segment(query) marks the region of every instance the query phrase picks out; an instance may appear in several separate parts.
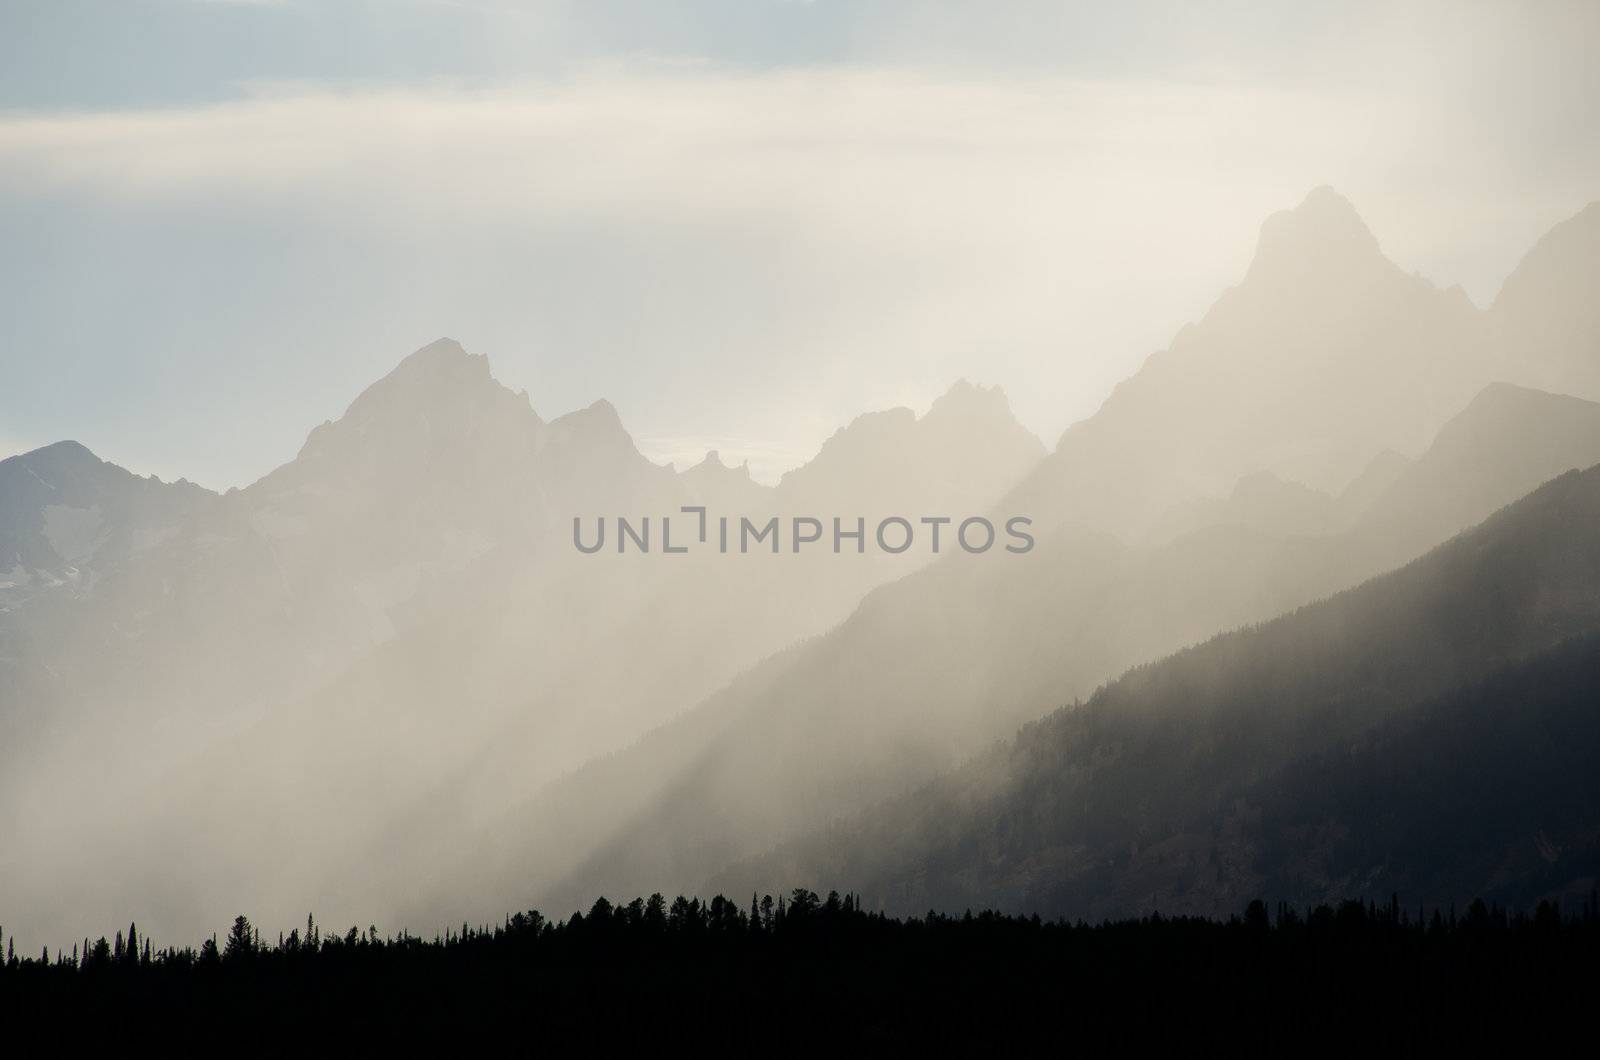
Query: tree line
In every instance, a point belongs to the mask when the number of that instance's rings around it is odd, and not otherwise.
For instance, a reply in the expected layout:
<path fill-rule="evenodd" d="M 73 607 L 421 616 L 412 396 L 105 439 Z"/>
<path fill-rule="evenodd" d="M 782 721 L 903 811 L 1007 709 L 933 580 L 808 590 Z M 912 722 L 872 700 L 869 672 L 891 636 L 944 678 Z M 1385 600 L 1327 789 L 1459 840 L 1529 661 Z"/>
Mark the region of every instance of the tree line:
<path fill-rule="evenodd" d="M 637 898 L 623 905 L 600 898 L 586 911 L 553 921 L 530 909 L 493 924 L 453 927 L 430 938 L 357 927 L 327 932 L 314 920 L 269 940 L 242 914 L 225 933 L 192 946 L 157 946 L 135 926 L 58 952 L 19 956 L 9 938 L 0 972 L 0 1026 L 95 1029 L 144 1025 L 223 1034 L 254 1026 L 256 1033 L 233 1042 L 235 1051 L 279 1051 L 289 1030 L 330 1042 L 357 1033 L 366 1041 L 455 1042 L 521 1027 L 530 1045 L 604 1042 L 638 1049 L 686 1039 L 709 1046 L 926 1044 L 984 1046 L 1052 1037 L 1098 1048 L 1149 1040 L 1283 1047 L 1357 1038 L 1400 1045 L 1551 1035 L 1592 1009 L 1600 983 L 1600 902 L 1592 892 L 1574 911 L 1543 901 L 1530 913 L 1475 902 L 1461 911 L 1355 901 L 1302 909 L 1256 901 L 1229 919 L 1151 916 L 1091 924 L 988 912 L 898 918 L 867 909 L 857 895 L 796 890 L 777 898 Z"/>

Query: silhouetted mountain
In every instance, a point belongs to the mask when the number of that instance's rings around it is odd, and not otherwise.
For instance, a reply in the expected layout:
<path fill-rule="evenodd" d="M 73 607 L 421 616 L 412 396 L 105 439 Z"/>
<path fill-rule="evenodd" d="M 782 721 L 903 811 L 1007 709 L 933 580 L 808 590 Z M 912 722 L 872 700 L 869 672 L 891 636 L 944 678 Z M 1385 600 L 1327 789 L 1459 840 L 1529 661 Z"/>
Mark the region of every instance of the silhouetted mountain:
<path fill-rule="evenodd" d="M 1478 894 L 1522 903 L 1547 892 L 1590 888 L 1600 852 L 1596 829 L 1600 790 L 1600 554 L 1600 468 L 1563 475 L 1484 524 L 1400 570 L 1256 628 L 1231 633 L 1128 674 L 1081 705 L 1063 708 L 947 778 L 718 878 L 739 893 L 771 877 L 852 879 L 896 909 L 959 908 L 979 898 L 1011 908 L 1094 919 L 1126 910 L 1215 911 L 1265 887 L 1293 902 L 1405 888 L 1412 898 L 1438 903 Z"/>

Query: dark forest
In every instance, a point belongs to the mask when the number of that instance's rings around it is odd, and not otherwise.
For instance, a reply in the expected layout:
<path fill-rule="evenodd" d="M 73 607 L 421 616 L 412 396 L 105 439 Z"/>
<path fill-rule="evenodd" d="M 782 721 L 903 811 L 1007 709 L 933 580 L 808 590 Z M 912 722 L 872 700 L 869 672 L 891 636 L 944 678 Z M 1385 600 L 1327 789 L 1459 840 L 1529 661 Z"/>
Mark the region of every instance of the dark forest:
<path fill-rule="evenodd" d="M 429 939 L 359 928 L 326 932 L 314 921 L 269 941 L 244 916 L 197 947 L 155 947 L 135 926 L 63 952 L 8 957 L 0 974 L 0 1009 L 8 1029 L 72 1025 L 91 1038 L 103 1032 L 214 1035 L 232 1051 L 274 1052 L 346 1042 L 460 1043 L 507 1032 L 518 1052 L 578 1041 L 647 1050 L 673 1040 L 714 1048 L 759 1042 L 767 1049 L 858 1049 L 908 1044 L 973 1049 L 1047 1041 L 1087 1048 L 1111 1048 L 1140 1042 L 1284 1049 L 1344 1044 L 1411 1048 L 1502 1039 L 1531 1047 L 1581 1024 L 1595 997 L 1600 921 L 1595 895 L 1573 911 L 1543 902 L 1530 914 L 1476 902 L 1461 911 L 1353 901 L 1305 910 L 1255 901 L 1229 919 L 1146 917 L 1092 925 L 986 913 L 899 919 L 863 910 L 856 896 L 798 890 L 777 899 L 638 899 L 620 906 L 603 899 L 559 922 L 525 911 L 488 926 L 465 925 Z"/>

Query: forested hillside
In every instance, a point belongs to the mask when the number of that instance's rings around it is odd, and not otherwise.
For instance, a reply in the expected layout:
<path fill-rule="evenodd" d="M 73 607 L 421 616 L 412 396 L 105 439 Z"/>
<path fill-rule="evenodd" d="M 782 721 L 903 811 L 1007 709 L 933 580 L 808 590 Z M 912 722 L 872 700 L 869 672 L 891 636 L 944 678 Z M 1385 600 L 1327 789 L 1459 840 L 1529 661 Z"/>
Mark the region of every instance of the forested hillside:
<path fill-rule="evenodd" d="M 1449 902 L 1484 893 L 1523 905 L 1543 895 L 1586 888 L 1594 879 L 1600 680 L 1595 637 L 1600 621 L 1600 468 L 1563 475 L 1477 528 L 1394 573 L 1256 628 L 1234 632 L 1129 673 L 1087 701 L 1058 711 L 948 778 L 717 877 L 716 885 L 742 889 L 767 878 L 848 879 L 895 910 L 960 907 L 983 898 L 1003 908 L 1092 917 L 1152 909 L 1218 912 L 1257 892 L 1298 901 L 1402 889 L 1413 898 Z"/>

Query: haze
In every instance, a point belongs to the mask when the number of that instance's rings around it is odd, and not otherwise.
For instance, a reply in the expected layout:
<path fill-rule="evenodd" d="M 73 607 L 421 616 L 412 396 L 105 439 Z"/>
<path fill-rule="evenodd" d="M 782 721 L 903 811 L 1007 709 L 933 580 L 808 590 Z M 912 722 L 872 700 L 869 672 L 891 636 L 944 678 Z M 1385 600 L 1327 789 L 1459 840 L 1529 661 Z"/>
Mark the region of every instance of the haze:
<path fill-rule="evenodd" d="M 1531 719 L 1515 775 L 1562 777 L 1573 797 L 1479 787 L 1471 770 L 1435 777 L 1377 824 L 1357 785 L 1319 781 L 1315 758 L 1365 741 L 1425 756 L 1415 727 L 1473 681 L 1499 682 L 1556 717 L 1593 698 L 1587 645 L 1600 643 L 1600 202 L 1590 8 L 1310 8 L 1291 18 L 1232 7 L 1068 17 L 1049 9 L 816 3 L 609 7 L 163 3 L 7 8 L 0 122 L 0 432 L 0 600 L 0 917 L 28 949 L 137 921 L 148 939 L 198 939 L 245 911 L 265 930 L 318 919 L 417 930 L 645 895 L 847 890 L 890 912 L 989 905 L 1068 916 L 1231 911 L 1245 894 L 1328 902 L 1409 881 L 1430 901 L 1527 903 L 1592 887 L 1600 732 L 1545 748 Z M 571 526 L 682 512 L 730 518 L 1030 520 L 1030 550 L 944 551 L 579 552 Z M 1498 714 L 1460 736 L 1491 750 Z M 1299 816 L 1279 830 L 1252 805 Z"/>

